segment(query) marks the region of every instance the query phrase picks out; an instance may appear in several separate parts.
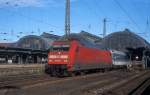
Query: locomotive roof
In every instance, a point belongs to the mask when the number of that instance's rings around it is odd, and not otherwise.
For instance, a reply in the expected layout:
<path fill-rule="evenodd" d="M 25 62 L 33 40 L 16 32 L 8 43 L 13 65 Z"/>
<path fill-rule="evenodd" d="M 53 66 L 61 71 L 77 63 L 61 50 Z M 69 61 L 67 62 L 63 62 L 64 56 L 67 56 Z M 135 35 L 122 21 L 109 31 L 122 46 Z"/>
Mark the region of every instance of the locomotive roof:
<path fill-rule="evenodd" d="M 69 39 L 73 39 L 77 40 L 82 44 L 87 47 L 95 48 L 102 49 L 103 49 L 101 45 L 98 45 L 96 44 L 92 41 L 83 35 L 79 33 L 72 33 L 69 35 Z M 63 36 L 58 40 L 65 40 L 66 38 L 65 34 L 64 36 Z"/>

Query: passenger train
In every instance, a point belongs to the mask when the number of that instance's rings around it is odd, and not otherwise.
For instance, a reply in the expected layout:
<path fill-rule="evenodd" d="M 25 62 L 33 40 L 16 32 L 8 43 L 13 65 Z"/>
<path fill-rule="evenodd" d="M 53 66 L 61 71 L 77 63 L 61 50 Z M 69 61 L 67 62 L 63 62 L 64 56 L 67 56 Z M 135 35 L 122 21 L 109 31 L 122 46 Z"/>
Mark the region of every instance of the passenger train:
<path fill-rule="evenodd" d="M 79 73 L 95 70 L 116 69 L 114 68 L 126 68 L 126 65 L 130 63 L 127 60 L 129 59 L 125 53 L 118 51 L 110 50 L 106 50 L 95 47 L 87 46 L 78 40 L 76 39 L 70 39 L 68 40 L 54 41 L 51 48 L 49 49 L 48 54 L 48 62 L 45 67 L 45 72 L 51 75 L 52 76 L 66 76 Z"/>
<path fill-rule="evenodd" d="M 130 65 L 131 61 L 130 63 L 130 58 L 127 54 L 127 53 L 121 51 L 111 50 L 112 62 L 113 65 Z"/>

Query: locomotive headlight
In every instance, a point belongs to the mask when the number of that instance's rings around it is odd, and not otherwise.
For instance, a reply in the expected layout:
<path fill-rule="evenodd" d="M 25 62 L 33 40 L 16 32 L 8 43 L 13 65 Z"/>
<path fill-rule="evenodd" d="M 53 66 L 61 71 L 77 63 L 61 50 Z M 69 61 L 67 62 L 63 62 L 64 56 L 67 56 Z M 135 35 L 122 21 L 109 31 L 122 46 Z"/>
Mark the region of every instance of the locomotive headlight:
<path fill-rule="evenodd" d="M 52 62 L 52 60 L 49 60 L 49 62 Z"/>
<path fill-rule="evenodd" d="M 68 57 L 68 55 L 61 55 L 60 58 L 67 59 Z"/>
<path fill-rule="evenodd" d="M 68 62 L 68 60 L 64 60 L 64 62 Z"/>
<path fill-rule="evenodd" d="M 58 58 L 63 59 L 68 59 L 69 58 L 68 55 L 49 55 L 49 58 L 52 59 Z"/>
<path fill-rule="evenodd" d="M 57 58 L 57 56 L 55 55 L 49 55 L 49 58 Z"/>

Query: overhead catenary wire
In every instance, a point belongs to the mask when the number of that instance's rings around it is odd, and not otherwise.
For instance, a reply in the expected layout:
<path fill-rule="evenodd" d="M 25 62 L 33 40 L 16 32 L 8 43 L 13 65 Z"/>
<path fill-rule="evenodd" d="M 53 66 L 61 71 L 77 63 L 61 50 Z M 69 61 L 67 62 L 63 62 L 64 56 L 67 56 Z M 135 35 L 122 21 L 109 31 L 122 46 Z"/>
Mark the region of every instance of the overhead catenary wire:
<path fill-rule="evenodd" d="M 91 12 L 93 14 L 93 16 L 96 16 L 98 18 L 98 24 L 100 24 L 100 22 L 105 18 L 107 18 L 107 16 L 106 13 L 102 10 L 101 6 L 99 5 L 100 0 L 99 1 L 93 0 L 92 2 L 94 2 L 95 6 L 97 6 L 97 8 L 94 8 L 90 6 L 90 4 L 88 2 L 86 2 L 86 0 L 82 0 L 84 4 L 86 5 L 87 8 L 87 7 L 89 12 Z M 100 10 L 101 14 L 103 14 L 103 15 L 101 15 L 96 11 L 96 9 L 99 9 Z M 90 30 L 91 30 L 91 27 L 90 27 Z M 98 35 L 101 35 L 101 34 L 98 34 Z M 101 31 L 102 33 L 103 31 Z M 103 16 L 103 15 L 105 15 Z M 90 26 L 88 25 L 88 26 Z M 89 29 L 88 29 L 89 30 Z"/>
<path fill-rule="evenodd" d="M 106 31 L 107 28 L 106 27 L 106 22 L 109 22 L 107 21 L 108 17 L 105 11 L 103 11 L 103 10 L 99 3 L 101 1 L 99 0 L 100 1 L 94 0 L 92 0 L 96 3 L 95 4 L 100 11 L 101 13 L 102 14 L 105 16 L 101 18 L 103 18 L 103 25 L 104 23 L 102 30 L 103 28 L 102 32 L 103 30 L 103 34 L 102 34 L 104 38 L 107 34 Z M 101 34 L 100 33 L 100 35 L 101 35 Z M 102 15 L 101 15 L 101 16 L 102 16 Z"/>
<path fill-rule="evenodd" d="M 138 30 L 142 31 L 142 30 L 136 22 L 130 15 L 126 9 L 120 4 L 118 0 L 113 0 L 118 6 L 122 11 L 122 13 L 123 11 L 125 15 L 126 13 L 126 15 L 130 21 L 134 24 L 137 29 Z"/>
<path fill-rule="evenodd" d="M 145 29 L 142 33 L 138 33 L 138 34 L 148 38 L 150 37 L 148 37 L 149 33 L 149 18 L 147 16 L 146 21 L 146 25 Z M 138 12 L 142 11 L 140 9 L 142 8 L 139 8 L 136 4 L 135 0 L 131 0 L 133 1 L 131 2 L 133 6 L 135 9 L 136 11 L 137 9 L 137 13 Z M 142 14 L 141 13 L 137 14 L 141 17 L 142 17 Z M 147 9 L 147 11 L 148 11 L 148 10 Z"/>
<path fill-rule="evenodd" d="M 107 15 L 105 11 L 103 11 L 103 10 L 99 3 L 101 0 L 97 1 L 98 0 L 92 0 L 96 3 L 95 4 L 100 11 L 102 15 L 103 14 L 105 17 L 106 19 Z"/>
<path fill-rule="evenodd" d="M 12 11 L 6 10 L 8 11 L 15 14 L 25 18 L 32 21 L 40 23 L 51 26 L 51 27 L 60 28 L 60 27 L 53 25 L 42 20 L 36 19 L 32 17 L 28 16 L 25 15 L 21 13 L 17 13 L 16 11 Z"/>
<path fill-rule="evenodd" d="M 147 17 L 146 24 L 146 26 L 145 33 L 149 33 L 150 31 L 150 27 L 149 23 L 150 25 L 149 21 L 149 17 Z"/>
<path fill-rule="evenodd" d="M 150 39 L 149 37 L 150 33 L 150 28 L 149 17 L 147 17 L 146 24 L 146 28 L 145 29 L 144 36 L 145 34 L 147 38 Z"/>
<path fill-rule="evenodd" d="M 131 0 L 130 3 L 131 1 L 132 5 L 135 9 L 136 10 L 138 11 L 136 12 L 142 11 L 140 9 L 142 8 L 139 8 L 136 4 L 135 0 Z M 140 15 L 142 18 L 142 14 L 141 13 L 137 14 Z"/>
<path fill-rule="evenodd" d="M 24 18 L 30 21 L 32 21 L 37 23 L 40 23 L 45 25 L 48 25 L 51 29 L 56 29 L 60 31 L 63 31 L 63 29 L 61 29 L 60 27 L 51 24 L 49 23 L 39 19 L 35 19 L 34 17 L 31 17 L 18 12 L 20 12 L 12 11 L 2 7 L 0 7 L 1 10 L 7 11 L 8 13 L 14 14 Z M 7 35 L 7 36 L 10 36 L 11 35 L 11 33 L 7 32 L 11 30 L 8 30 L 8 28 L 6 29 L 5 27 L 9 26 L 9 25 L 6 25 L 4 26 L 3 27 L 2 26 L 0 27 L 1 30 L 5 30 L 5 31 L 2 31 L 0 32 L 1 35 L 5 35 L 6 36 Z M 22 34 L 24 34 L 24 32 L 21 33 L 20 32 L 17 34 L 15 33 L 12 34 L 16 36 L 16 38 L 20 38 L 21 36 L 24 36 Z M 4 37 L 5 41 L 7 40 Z M 31 33 L 32 35 L 33 33 Z M 39 33 L 36 33 L 39 34 Z M 12 40 L 9 40 L 12 41 Z M 38 31 L 37 31 L 38 32 Z M 3 37 L 2 37 L 3 38 Z M 7 39 L 8 40 L 8 39 Z"/>
<path fill-rule="evenodd" d="M 0 7 L 1 10 L 4 10 L 10 13 L 20 16 L 29 20 L 35 22 L 47 25 L 52 28 L 52 27 L 60 30 L 60 31 L 64 31 L 62 30 L 64 29 L 57 26 L 51 24 L 45 21 L 38 19 L 33 18 L 35 17 L 28 16 L 21 13 L 15 11 L 11 11 L 2 7 Z M 16 7 L 15 4 L 14 7 Z M 9 4 L 8 2 L 7 4 Z M 19 6 L 18 4 L 17 6 Z"/>
<path fill-rule="evenodd" d="M 91 10 L 92 14 L 95 14 L 93 15 L 99 17 L 99 13 L 98 15 L 97 11 L 93 10 L 93 9 L 89 4 L 89 3 L 85 1 L 87 0 L 82 0 L 82 3 L 83 1 L 86 7 L 87 7 L 89 12 L 90 12 Z"/>
<path fill-rule="evenodd" d="M 6 12 L 14 15 L 14 14 L 24 18 L 30 21 L 37 22 L 35 23 L 40 23 L 46 25 L 48 25 L 51 29 L 55 29 L 61 31 L 62 31 L 64 30 L 59 27 L 51 24 L 45 21 L 38 19 L 36 19 L 33 17 L 25 15 L 22 13 L 15 11 L 8 10 L 6 7 L 0 7 L 0 10 L 2 10 Z M 12 31 L 8 30 L 8 27 L 9 26 L 11 25 L 5 25 L 5 26 L 2 27 L 2 25 L 0 26 L 1 30 L 0 34 L 3 35 L 1 38 L 6 41 L 6 40 L 9 41 L 9 39 L 6 39 L 6 35 L 8 37 L 14 35 L 16 35 L 13 37 L 17 36 L 15 37 L 20 38 L 22 36 L 24 36 L 22 35 L 26 32 L 20 32 L 18 33 L 17 31 L 17 34 L 13 32 L 13 33 L 12 35 Z M 6 5 L 9 5 L 11 3 L 7 2 L 6 1 Z M 15 5 L 13 6 L 14 8 L 19 6 L 18 4 L 17 6 Z M 7 28 L 7 29 L 5 28 L 6 26 Z M 12 41 L 11 38 L 10 41 Z"/>

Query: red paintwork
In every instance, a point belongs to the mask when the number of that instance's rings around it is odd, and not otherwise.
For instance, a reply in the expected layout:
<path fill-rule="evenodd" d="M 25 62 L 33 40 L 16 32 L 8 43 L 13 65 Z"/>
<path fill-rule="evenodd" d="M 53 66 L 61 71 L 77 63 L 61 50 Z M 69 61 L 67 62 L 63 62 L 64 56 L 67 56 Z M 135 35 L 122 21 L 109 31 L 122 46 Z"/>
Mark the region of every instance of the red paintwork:
<path fill-rule="evenodd" d="M 66 58 L 61 58 L 61 56 L 68 56 L 68 52 L 49 52 L 48 55 L 49 55 L 48 58 L 48 64 L 67 64 L 69 62 L 64 62 L 64 60 L 69 60 Z M 53 57 L 50 56 L 57 56 L 52 58 Z"/>
<path fill-rule="evenodd" d="M 64 51 L 66 52 L 49 52 L 48 57 L 49 55 L 48 62 L 48 64 L 65 64 L 67 65 L 67 69 L 70 70 L 72 69 L 73 65 L 77 63 L 82 64 L 102 64 L 100 63 L 108 64 L 112 64 L 111 52 L 109 51 L 103 50 L 92 48 L 85 47 L 85 46 L 80 44 L 79 41 L 75 40 L 73 40 L 69 42 L 63 41 L 65 42 L 61 41 L 56 41 L 52 44 L 55 45 L 66 45 L 66 44 L 68 45 L 69 43 L 70 47 L 70 48 L 68 52 Z M 61 56 L 59 55 L 68 55 L 68 58 L 53 58 L 49 57 L 52 55 L 55 55 L 59 57 Z M 68 60 L 68 62 L 64 62 L 64 60 Z M 57 59 L 57 63 L 56 61 Z"/>
<path fill-rule="evenodd" d="M 97 64 L 101 63 L 110 64 L 112 63 L 111 54 L 109 51 L 102 50 L 90 48 L 82 47 L 82 45 L 79 49 L 79 53 L 77 54 L 77 58 L 76 59 L 77 63 L 90 64 Z"/>

